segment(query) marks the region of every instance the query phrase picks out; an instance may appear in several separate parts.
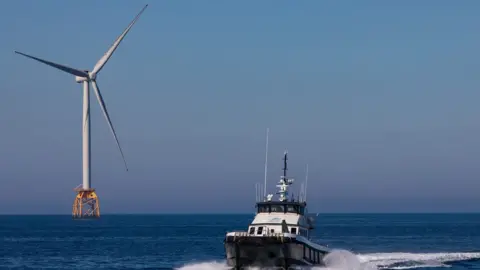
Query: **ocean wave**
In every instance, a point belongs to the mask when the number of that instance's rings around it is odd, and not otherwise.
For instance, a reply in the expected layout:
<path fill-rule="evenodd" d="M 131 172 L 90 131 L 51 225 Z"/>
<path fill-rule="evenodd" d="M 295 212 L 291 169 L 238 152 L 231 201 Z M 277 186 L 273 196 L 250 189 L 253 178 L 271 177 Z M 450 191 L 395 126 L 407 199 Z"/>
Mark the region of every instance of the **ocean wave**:
<path fill-rule="evenodd" d="M 480 252 L 466 252 L 444 253 L 418 253 L 396 252 L 391 253 L 382 253 L 358 254 L 357 256 L 361 262 L 374 265 L 379 269 L 407 269 L 433 267 L 450 267 L 449 263 L 465 261 L 480 260 Z"/>

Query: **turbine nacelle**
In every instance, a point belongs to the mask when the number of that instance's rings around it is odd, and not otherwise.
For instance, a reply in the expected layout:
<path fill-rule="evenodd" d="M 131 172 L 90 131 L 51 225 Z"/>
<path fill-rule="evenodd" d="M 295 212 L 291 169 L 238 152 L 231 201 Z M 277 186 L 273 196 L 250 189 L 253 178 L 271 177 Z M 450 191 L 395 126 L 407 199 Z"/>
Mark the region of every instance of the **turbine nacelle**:
<path fill-rule="evenodd" d="M 90 80 L 90 75 L 88 70 L 84 70 L 84 71 L 88 76 L 89 77 L 85 76 L 75 76 L 75 81 L 78 83 L 82 83 Z"/>

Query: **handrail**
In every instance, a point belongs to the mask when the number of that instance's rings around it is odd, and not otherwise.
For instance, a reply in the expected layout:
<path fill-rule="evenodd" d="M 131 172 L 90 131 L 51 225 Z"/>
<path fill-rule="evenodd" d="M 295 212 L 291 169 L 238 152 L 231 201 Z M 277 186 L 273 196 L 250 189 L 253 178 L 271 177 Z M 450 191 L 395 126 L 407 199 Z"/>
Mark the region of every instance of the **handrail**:
<path fill-rule="evenodd" d="M 249 234 L 248 232 L 244 231 L 239 231 L 235 232 L 231 232 L 228 234 L 232 235 L 232 233 L 234 237 L 247 237 L 245 236 L 258 237 L 266 236 L 273 237 L 284 237 L 286 233 L 274 233 L 267 231 L 265 231 L 261 234 L 260 235 L 256 234 Z"/>

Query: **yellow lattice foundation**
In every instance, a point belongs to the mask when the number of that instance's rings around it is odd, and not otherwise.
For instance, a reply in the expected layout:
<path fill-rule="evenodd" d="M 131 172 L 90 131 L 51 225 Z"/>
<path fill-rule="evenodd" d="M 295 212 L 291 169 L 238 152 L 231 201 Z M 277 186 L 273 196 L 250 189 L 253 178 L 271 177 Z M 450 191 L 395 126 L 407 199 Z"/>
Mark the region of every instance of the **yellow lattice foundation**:
<path fill-rule="evenodd" d="M 72 217 L 75 219 L 98 218 L 100 217 L 100 209 L 99 200 L 97 195 L 94 189 L 80 189 L 74 189 L 78 192 L 73 204 Z"/>

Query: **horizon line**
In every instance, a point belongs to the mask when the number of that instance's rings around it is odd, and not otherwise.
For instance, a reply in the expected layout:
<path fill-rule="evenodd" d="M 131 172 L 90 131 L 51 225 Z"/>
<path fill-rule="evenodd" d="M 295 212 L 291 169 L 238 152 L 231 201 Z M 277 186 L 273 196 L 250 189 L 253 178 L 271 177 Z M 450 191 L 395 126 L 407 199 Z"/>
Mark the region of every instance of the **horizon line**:
<path fill-rule="evenodd" d="M 446 215 L 459 214 L 480 214 L 480 211 L 466 211 L 446 212 L 433 211 L 429 212 L 313 212 L 308 214 L 331 215 L 423 215 L 442 214 Z M 112 212 L 110 213 L 105 213 L 100 216 L 100 218 L 103 216 L 112 216 L 129 215 L 133 216 L 138 215 L 201 215 L 254 215 L 257 213 L 250 213 L 246 212 L 242 213 L 233 213 L 211 212 L 189 213 L 185 212 L 169 213 L 123 213 L 119 212 L 119 213 Z M 50 213 L 0 213 L 0 216 L 71 216 L 71 213 L 64 213 L 58 214 Z"/>

